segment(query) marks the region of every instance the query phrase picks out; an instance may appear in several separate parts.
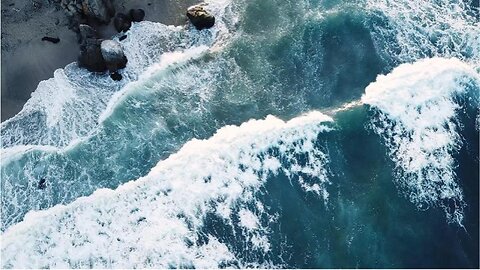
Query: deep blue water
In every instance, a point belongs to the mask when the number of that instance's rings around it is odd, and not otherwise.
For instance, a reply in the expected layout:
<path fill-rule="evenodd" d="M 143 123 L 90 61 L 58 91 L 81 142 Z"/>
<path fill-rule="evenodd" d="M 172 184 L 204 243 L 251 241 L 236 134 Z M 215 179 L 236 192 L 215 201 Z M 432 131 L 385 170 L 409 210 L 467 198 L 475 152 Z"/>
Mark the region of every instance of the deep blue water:
<path fill-rule="evenodd" d="M 53 79 L 41 83 L 21 113 L 2 124 L 1 200 L 2 204 L 2 268 L 63 267 L 151 268 L 181 267 L 382 268 L 479 268 L 479 114 L 480 76 L 478 3 L 453 1 L 303 1 L 249 0 L 232 2 L 211 0 L 207 8 L 218 18 L 214 28 L 200 32 L 191 28 L 171 28 L 152 22 L 135 23 L 123 45 L 130 60 L 121 83 L 111 82 L 108 76 L 89 74 L 73 65 L 57 71 Z M 46 188 L 40 188 L 40 180 L 46 181 Z"/>

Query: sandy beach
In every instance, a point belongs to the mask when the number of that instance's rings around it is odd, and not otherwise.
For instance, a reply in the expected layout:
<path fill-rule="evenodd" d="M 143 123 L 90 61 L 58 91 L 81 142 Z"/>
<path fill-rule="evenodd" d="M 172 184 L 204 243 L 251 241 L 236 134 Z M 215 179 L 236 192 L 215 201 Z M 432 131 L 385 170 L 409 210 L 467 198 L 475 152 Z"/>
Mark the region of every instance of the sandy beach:
<path fill-rule="evenodd" d="M 45 80 L 52 77 L 55 70 L 77 60 L 79 53 L 79 47 L 76 33 L 68 29 L 68 19 L 66 14 L 59 4 L 48 0 L 2 0 L 1 17 L 2 38 L 1 43 L 1 121 L 8 119 L 20 111 L 40 81 Z M 126 13 L 132 8 L 140 8 L 145 10 L 145 20 L 177 25 L 185 24 L 187 20 L 185 12 L 188 7 L 199 2 L 194 0 L 184 0 L 180 1 L 170 0 L 112 0 L 116 13 L 121 12 Z M 107 38 L 116 33 L 112 20 L 108 26 L 103 26 L 99 29 L 103 38 Z M 57 44 L 40 40 L 45 36 L 58 37 L 61 41 Z"/>

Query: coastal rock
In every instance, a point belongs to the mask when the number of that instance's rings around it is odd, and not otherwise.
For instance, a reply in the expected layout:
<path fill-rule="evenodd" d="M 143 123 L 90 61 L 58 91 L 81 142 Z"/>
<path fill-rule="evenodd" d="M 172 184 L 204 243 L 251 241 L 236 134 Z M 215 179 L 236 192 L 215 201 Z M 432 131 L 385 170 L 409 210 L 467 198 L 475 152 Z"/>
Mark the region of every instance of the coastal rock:
<path fill-rule="evenodd" d="M 110 0 L 84 0 L 81 2 L 82 12 L 83 14 L 88 17 L 96 19 L 101 22 L 104 23 L 108 24 L 115 11 L 114 10 L 113 6 Z"/>
<path fill-rule="evenodd" d="M 111 79 L 115 81 L 118 81 L 122 80 L 123 76 L 117 72 L 114 72 L 110 74 Z"/>
<path fill-rule="evenodd" d="M 124 54 L 123 48 L 121 46 L 119 42 L 111 40 L 104 40 L 101 44 L 101 53 L 107 67 L 110 72 L 116 72 L 117 70 L 125 68 L 128 60 Z"/>
<path fill-rule="evenodd" d="M 130 9 L 129 13 L 131 21 L 134 22 L 139 22 L 143 20 L 145 16 L 145 11 L 142 9 Z"/>
<path fill-rule="evenodd" d="M 70 16 L 79 16 L 87 18 L 101 23 L 108 24 L 111 18 L 115 13 L 114 7 L 111 0 L 61 0 L 61 7 L 65 9 L 66 13 Z"/>
<path fill-rule="evenodd" d="M 80 47 L 81 53 L 78 59 L 78 65 L 85 68 L 90 71 L 95 72 L 102 72 L 106 70 L 107 66 L 105 61 L 102 55 L 101 45 L 102 41 L 101 39 L 87 38 L 84 42 Z"/>
<path fill-rule="evenodd" d="M 193 6 L 187 9 L 187 16 L 192 24 L 196 27 L 196 29 L 200 30 L 213 27 L 215 22 L 215 17 L 209 13 L 201 6 Z"/>
<path fill-rule="evenodd" d="M 125 32 L 129 30 L 131 26 L 131 22 L 130 18 L 126 15 L 122 13 L 118 13 L 114 19 L 114 25 L 115 29 L 119 32 Z"/>
<path fill-rule="evenodd" d="M 82 44 L 88 39 L 96 39 L 98 38 L 98 34 L 96 30 L 90 26 L 85 24 L 80 24 L 79 27 L 79 33 L 78 35 L 79 43 Z"/>

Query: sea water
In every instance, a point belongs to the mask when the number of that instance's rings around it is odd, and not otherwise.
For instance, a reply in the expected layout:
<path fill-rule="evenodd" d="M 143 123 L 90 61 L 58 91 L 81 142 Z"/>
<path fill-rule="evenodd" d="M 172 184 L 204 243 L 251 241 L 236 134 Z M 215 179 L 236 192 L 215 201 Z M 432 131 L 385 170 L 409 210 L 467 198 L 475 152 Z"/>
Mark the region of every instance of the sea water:
<path fill-rule="evenodd" d="M 1 205 L 2 267 L 128 267 L 197 267 L 280 267 L 285 268 L 392 267 L 478 267 L 479 187 L 478 149 L 480 76 L 480 36 L 478 4 L 467 1 L 392 1 L 388 0 L 340 1 L 210 0 L 205 8 L 216 16 L 216 27 L 203 31 L 148 22 L 134 23 L 122 45 L 129 60 L 121 82 L 114 82 L 106 75 L 89 73 L 73 64 L 56 71 L 52 79 L 41 82 L 21 112 L 2 124 Z"/>

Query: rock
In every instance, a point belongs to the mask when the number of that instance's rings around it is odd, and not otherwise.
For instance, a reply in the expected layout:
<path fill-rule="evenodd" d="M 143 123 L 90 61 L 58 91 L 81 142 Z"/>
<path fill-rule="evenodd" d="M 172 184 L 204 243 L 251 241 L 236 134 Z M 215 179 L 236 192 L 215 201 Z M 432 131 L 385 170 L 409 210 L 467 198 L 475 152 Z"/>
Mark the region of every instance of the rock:
<path fill-rule="evenodd" d="M 114 7 L 111 0 L 61 0 L 61 7 L 65 9 L 65 10 L 69 16 L 80 16 L 84 17 L 89 20 L 93 20 L 100 23 L 109 24 L 110 20 L 115 13 Z"/>
<path fill-rule="evenodd" d="M 127 35 L 122 35 L 119 39 L 119 41 L 122 41 L 126 39 L 127 37 Z"/>
<path fill-rule="evenodd" d="M 134 22 L 139 22 L 143 20 L 145 16 L 145 11 L 142 9 L 130 9 L 129 13 L 131 21 Z"/>
<path fill-rule="evenodd" d="M 61 39 L 52 37 L 44 36 L 42 39 L 42 41 L 47 41 L 51 42 L 55 44 L 60 42 L 60 40 Z"/>
<path fill-rule="evenodd" d="M 88 25 L 84 24 L 80 24 L 79 27 L 78 40 L 80 44 L 82 44 L 88 39 L 97 39 L 98 37 L 97 31 L 95 29 Z"/>
<path fill-rule="evenodd" d="M 101 53 L 108 69 L 111 72 L 116 72 L 117 70 L 125 68 L 128 60 L 125 55 L 120 43 L 116 41 L 110 40 L 104 40 L 101 44 Z"/>
<path fill-rule="evenodd" d="M 80 45 L 81 53 L 78 59 L 78 63 L 80 67 L 83 67 L 90 71 L 95 72 L 102 72 L 108 69 L 105 61 L 102 55 L 101 47 L 102 39 L 88 38 L 84 41 L 84 43 Z"/>
<path fill-rule="evenodd" d="M 102 23 L 108 24 L 115 11 L 113 5 L 110 0 L 84 0 L 81 2 L 82 12 L 82 13 L 86 16 L 90 18 L 95 19 Z"/>
<path fill-rule="evenodd" d="M 114 81 L 118 81 L 122 80 L 123 76 L 117 72 L 114 72 L 110 74 L 110 76 Z"/>
<path fill-rule="evenodd" d="M 68 28 L 77 33 L 79 33 L 79 25 L 81 24 L 85 24 L 87 23 L 87 19 L 83 15 L 75 13 L 74 14 L 72 13 L 69 17 L 69 19 Z"/>
<path fill-rule="evenodd" d="M 200 30 L 213 27 L 215 22 L 215 17 L 209 13 L 201 6 L 193 6 L 187 9 L 187 16 L 192 24 L 196 27 L 196 29 Z"/>
<path fill-rule="evenodd" d="M 46 180 L 45 178 L 41 178 L 39 182 L 37 187 L 38 189 L 42 189 L 42 190 L 46 188 L 47 184 L 46 186 Z"/>
<path fill-rule="evenodd" d="M 129 30 L 131 26 L 131 22 L 129 17 L 126 15 L 122 13 L 118 13 L 114 19 L 114 25 L 115 29 L 119 32 L 125 32 Z"/>

